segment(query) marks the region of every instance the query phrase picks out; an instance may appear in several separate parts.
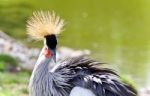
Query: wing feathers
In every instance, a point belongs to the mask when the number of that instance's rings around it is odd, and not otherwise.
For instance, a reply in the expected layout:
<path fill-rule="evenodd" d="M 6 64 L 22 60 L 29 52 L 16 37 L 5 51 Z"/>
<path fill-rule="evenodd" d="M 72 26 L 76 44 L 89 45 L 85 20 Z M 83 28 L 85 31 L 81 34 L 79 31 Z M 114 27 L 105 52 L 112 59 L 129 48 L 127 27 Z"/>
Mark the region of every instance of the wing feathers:
<path fill-rule="evenodd" d="M 58 68 L 56 68 L 55 72 L 66 76 L 66 75 L 70 77 L 67 83 L 68 83 L 73 86 L 77 86 L 91 90 L 95 95 L 96 96 L 137 96 L 137 95 L 136 91 L 133 91 L 133 89 L 129 87 L 119 80 L 120 79 L 118 75 L 112 70 L 107 68 L 97 67 L 97 64 L 104 64 L 87 58 L 81 57 L 78 57 L 74 58 L 68 59 L 62 62 Z"/>

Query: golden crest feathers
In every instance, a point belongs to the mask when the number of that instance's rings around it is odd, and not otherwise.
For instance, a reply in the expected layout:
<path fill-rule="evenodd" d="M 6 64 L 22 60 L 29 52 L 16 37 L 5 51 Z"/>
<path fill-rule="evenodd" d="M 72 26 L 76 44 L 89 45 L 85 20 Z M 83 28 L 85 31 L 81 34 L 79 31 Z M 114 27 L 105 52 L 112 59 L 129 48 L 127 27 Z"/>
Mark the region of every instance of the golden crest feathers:
<path fill-rule="evenodd" d="M 64 20 L 63 20 L 53 12 L 45 11 L 46 12 L 40 11 L 36 11 L 38 12 L 34 12 L 32 18 L 31 16 L 27 22 L 27 31 L 29 35 L 35 39 L 39 39 L 40 40 L 44 38 L 45 36 L 53 34 L 55 35 L 59 34 L 62 30 L 64 25 Z"/>

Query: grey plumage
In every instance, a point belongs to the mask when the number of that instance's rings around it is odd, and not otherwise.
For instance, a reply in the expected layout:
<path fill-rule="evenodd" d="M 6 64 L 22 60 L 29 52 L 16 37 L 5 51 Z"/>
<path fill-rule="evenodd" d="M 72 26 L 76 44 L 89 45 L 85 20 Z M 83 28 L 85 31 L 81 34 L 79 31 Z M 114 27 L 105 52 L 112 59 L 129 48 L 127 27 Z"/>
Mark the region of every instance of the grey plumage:
<path fill-rule="evenodd" d="M 41 71 L 40 70 L 40 69 L 35 71 L 39 73 L 32 73 L 34 74 L 34 77 L 32 77 L 32 82 L 30 85 L 32 92 L 31 91 L 31 96 L 69 96 L 70 92 L 71 91 L 73 87 L 78 86 L 92 90 L 93 93 L 97 96 L 136 96 L 136 92 L 134 91 L 125 84 L 120 82 L 119 80 L 119 76 L 113 71 L 109 69 L 105 68 L 98 68 L 97 69 L 96 64 L 102 64 L 94 60 L 83 57 L 75 57 L 77 58 L 73 58 L 67 59 L 58 63 L 57 68 L 51 69 L 54 71 L 50 71 L 48 68 L 48 63 L 41 64 L 41 67 L 39 64 L 38 68 L 41 68 Z M 43 73 L 41 75 L 40 72 Z"/>

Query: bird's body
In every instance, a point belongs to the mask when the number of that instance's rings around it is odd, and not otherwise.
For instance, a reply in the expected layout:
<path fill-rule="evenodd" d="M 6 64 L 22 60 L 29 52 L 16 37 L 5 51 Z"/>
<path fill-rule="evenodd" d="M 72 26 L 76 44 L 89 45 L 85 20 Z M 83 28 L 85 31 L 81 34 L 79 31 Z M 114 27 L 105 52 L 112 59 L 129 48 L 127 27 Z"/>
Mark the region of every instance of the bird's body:
<path fill-rule="evenodd" d="M 77 86 L 73 88 L 70 93 L 70 96 L 97 96 L 90 90 L 85 88 L 79 87 L 81 86 Z"/>
<path fill-rule="evenodd" d="M 99 67 L 97 67 L 98 63 L 99 65 L 103 63 L 101 63 L 91 59 L 83 57 L 79 57 L 69 58 L 62 61 L 58 61 L 56 62 L 56 56 L 55 49 L 57 44 L 57 40 L 54 32 L 45 31 L 43 37 L 38 34 L 35 35 L 33 32 L 34 28 L 38 29 L 39 25 L 37 23 L 49 25 L 55 25 L 55 27 L 54 28 L 49 28 L 54 30 L 51 31 L 55 31 L 57 34 L 60 27 L 62 23 L 60 22 L 59 18 L 57 19 L 53 14 L 51 19 L 51 16 L 46 16 L 52 14 L 43 15 L 43 13 L 38 13 L 35 18 L 36 19 L 32 18 L 28 25 L 29 30 L 29 34 L 30 34 L 35 37 L 37 36 L 39 39 L 44 38 L 44 44 L 45 44 L 38 59 L 37 63 L 36 63 L 30 79 L 29 88 L 29 92 L 30 96 L 136 96 L 136 92 L 131 88 L 127 85 L 123 83 L 119 80 L 119 76 L 113 71 L 110 69 Z M 56 64 L 53 69 L 49 69 L 50 64 L 54 65 L 56 63 Z M 41 21 L 43 20 L 51 20 L 50 24 L 47 24 L 47 21 Z M 55 28 L 58 30 L 53 29 Z M 39 16 L 40 18 L 37 17 Z M 42 18 L 47 18 L 45 19 Z M 41 32 L 40 35 L 42 34 Z"/>
<path fill-rule="evenodd" d="M 48 69 L 49 63 L 43 63 L 37 67 L 36 68 L 31 79 L 30 86 L 31 96 L 135 96 L 135 94 L 132 89 L 128 89 L 127 85 L 124 84 L 117 80 L 119 79 L 116 73 L 115 74 L 112 70 L 105 68 L 97 68 L 96 65 L 101 63 L 95 61 L 87 58 L 81 57 L 77 57 L 75 58 L 71 58 L 64 61 L 59 62 L 54 68 L 50 70 Z"/>

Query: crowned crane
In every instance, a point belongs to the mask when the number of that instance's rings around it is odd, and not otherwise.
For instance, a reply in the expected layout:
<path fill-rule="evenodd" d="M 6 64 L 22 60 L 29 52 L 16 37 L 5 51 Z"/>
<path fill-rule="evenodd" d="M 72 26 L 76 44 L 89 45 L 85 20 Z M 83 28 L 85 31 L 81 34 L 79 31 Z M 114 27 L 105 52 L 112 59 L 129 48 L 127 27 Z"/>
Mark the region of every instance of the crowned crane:
<path fill-rule="evenodd" d="M 64 60 L 58 61 L 56 59 L 56 55 L 57 35 L 62 31 L 64 24 L 64 20 L 63 20 L 53 12 L 45 11 L 38 11 L 33 13 L 33 17 L 32 15 L 27 22 L 27 30 L 29 35 L 35 39 L 40 40 L 44 40 L 44 45 L 42 50 L 34 67 L 31 78 L 30 77 L 29 88 L 29 95 L 32 96 L 137 96 L 136 91 L 125 83 L 121 82 L 120 78 L 115 72 L 110 69 L 106 68 L 101 68 L 96 65 L 101 64 L 103 64 L 99 62 L 85 57 L 78 57 L 68 58 Z M 55 65 L 52 69 L 48 69 L 50 65 Z"/>

